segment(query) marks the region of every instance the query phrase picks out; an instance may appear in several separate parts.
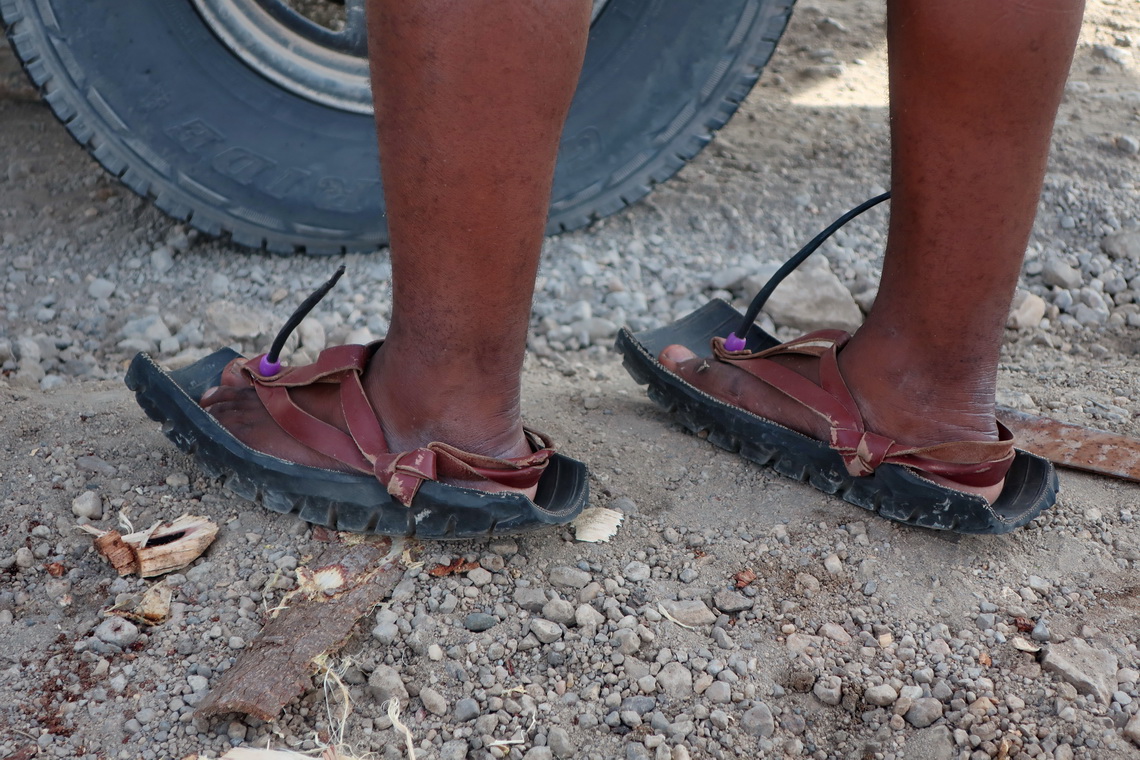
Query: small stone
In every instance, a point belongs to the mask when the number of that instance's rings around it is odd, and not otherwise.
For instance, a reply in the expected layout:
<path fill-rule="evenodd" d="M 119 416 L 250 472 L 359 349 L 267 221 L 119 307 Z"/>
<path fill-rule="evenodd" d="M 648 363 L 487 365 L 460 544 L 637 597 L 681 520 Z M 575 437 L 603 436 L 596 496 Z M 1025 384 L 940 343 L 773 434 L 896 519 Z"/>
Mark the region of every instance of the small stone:
<path fill-rule="evenodd" d="M 1039 326 L 1046 313 L 1047 305 L 1044 299 L 1037 295 L 1026 291 L 1019 291 L 1013 302 L 1006 326 L 1013 329 L 1033 329 Z"/>
<path fill-rule="evenodd" d="M 888 684 L 882 684 L 869 687 L 865 690 L 864 695 L 865 700 L 868 704 L 882 707 L 892 705 L 898 698 L 898 694 L 894 688 Z"/>
<path fill-rule="evenodd" d="M 569 602 L 562 599 L 552 599 L 543 606 L 541 612 L 543 618 L 552 621 L 561 625 L 570 626 L 576 624 L 576 612 L 574 606 Z"/>
<path fill-rule="evenodd" d="M 448 710 L 448 705 L 446 699 L 438 692 L 430 687 L 421 687 L 419 697 L 426 710 L 434 715 L 441 716 L 446 714 Z"/>
<path fill-rule="evenodd" d="M 440 749 L 439 760 L 466 760 L 470 749 L 468 742 L 461 740 L 452 740 L 444 743 Z"/>
<path fill-rule="evenodd" d="M 651 569 L 647 564 L 637 561 L 632 561 L 623 568 L 623 575 L 625 579 L 631 582 L 641 582 L 647 580 L 651 577 Z"/>
<path fill-rule="evenodd" d="M 227 737 L 233 740 L 240 742 L 245 740 L 247 733 L 247 727 L 239 721 L 231 721 L 227 728 Z"/>
<path fill-rule="evenodd" d="M 814 260 L 810 259 L 787 277 L 771 296 L 765 306 L 765 311 L 776 323 L 806 331 L 835 327 L 853 332 L 862 324 L 862 312 L 849 291 L 832 270 L 826 259 L 821 257 Z M 745 279 L 744 290 L 751 292 L 759 290 L 783 262 L 774 262 L 765 265 L 755 274 Z"/>
<path fill-rule="evenodd" d="M 843 564 L 837 554 L 830 554 L 824 561 L 824 569 L 831 575 L 839 575 L 843 569 Z"/>
<path fill-rule="evenodd" d="M 673 699 L 681 700 L 691 696 L 693 692 L 693 676 L 691 671 L 681 663 L 673 661 L 665 664 L 656 676 L 658 689 Z"/>
<path fill-rule="evenodd" d="M 1101 246 L 1104 252 L 1114 259 L 1119 260 L 1128 260 L 1134 262 L 1140 262 L 1140 230 L 1133 229 L 1104 237 L 1101 241 Z"/>
<path fill-rule="evenodd" d="M 821 701 L 825 704 L 832 705 L 836 705 L 840 704 L 842 697 L 842 680 L 837 676 L 830 675 L 820 677 L 816 682 L 812 690 L 813 694 Z"/>
<path fill-rule="evenodd" d="M 662 606 L 669 615 L 683 625 L 695 626 L 710 625 L 716 622 L 717 617 L 706 605 L 703 601 L 695 599 L 675 601 L 670 600 L 661 602 Z"/>
<path fill-rule="evenodd" d="M 939 700 L 931 697 L 917 698 L 905 715 L 906 721 L 917 728 L 925 728 L 941 718 L 943 711 L 943 705 Z"/>
<path fill-rule="evenodd" d="M 1112 693 L 1115 689 L 1117 666 L 1117 657 L 1111 651 L 1095 649 L 1082 639 L 1074 638 L 1067 641 L 1049 646 L 1046 650 L 1041 662 L 1044 670 L 1058 674 L 1061 679 L 1075 687 L 1079 693 L 1093 696 L 1105 706 L 1110 703 Z"/>
<path fill-rule="evenodd" d="M 557 586 L 575 589 L 580 589 L 587 585 L 591 579 L 590 574 L 586 572 L 576 568 L 564 566 L 558 566 L 550 570 L 548 574 L 548 579 L 552 585 Z"/>
<path fill-rule="evenodd" d="M 86 518 L 92 520 L 102 520 L 103 508 L 101 497 L 96 493 L 91 491 L 86 491 L 73 499 L 71 506 L 73 514 L 77 517 Z"/>
<path fill-rule="evenodd" d="M 149 258 L 150 258 L 151 267 L 155 270 L 157 274 L 164 274 L 170 270 L 174 264 L 174 253 L 172 249 L 166 246 L 162 246 L 151 251 Z"/>
<path fill-rule="evenodd" d="M 184 473 L 179 472 L 168 475 L 165 481 L 168 486 L 175 487 L 186 487 L 189 483 L 189 477 Z"/>
<path fill-rule="evenodd" d="M 843 645 L 847 644 L 851 642 L 851 637 L 843 627 L 838 624 L 829 622 L 821 625 L 817 633 L 821 636 Z"/>
<path fill-rule="evenodd" d="M 921 758 L 921 760 L 954 760 L 958 755 L 950 729 L 942 724 L 916 731 L 908 738 L 905 747 L 905 757 L 912 758 Z"/>
<path fill-rule="evenodd" d="M 467 573 L 467 578 L 472 581 L 473 585 L 477 587 L 481 587 L 490 583 L 493 577 L 492 573 L 481 567 L 479 567 L 472 570 Z"/>
<path fill-rule="evenodd" d="M 95 628 L 94 635 L 100 640 L 124 649 L 137 641 L 139 637 L 139 630 L 132 622 L 116 616 L 107 618 Z"/>
<path fill-rule="evenodd" d="M 769 707 L 761 702 L 744 712 L 740 720 L 740 725 L 743 730 L 752 735 L 766 738 L 771 737 L 775 729 L 775 720 Z"/>
<path fill-rule="evenodd" d="M 481 632 L 489 629 L 497 625 L 498 621 L 495 617 L 486 613 L 474 612 L 467 615 L 464 619 L 464 627 L 468 630 L 475 632 Z"/>
<path fill-rule="evenodd" d="M 400 675 L 394 668 L 386 665 L 378 665 L 368 679 L 368 690 L 378 703 L 382 704 L 393 699 L 398 700 L 401 705 L 406 705 L 409 695 Z"/>
<path fill-rule="evenodd" d="M 95 278 L 88 286 L 88 293 L 92 298 L 99 299 L 105 299 L 110 297 L 114 292 L 116 288 L 116 284 L 109 280 L 102 278 Z"/>
<path fill-rule="evenodd" d="M 1117 135 L 1114 140 L 1115 147 L 1121 152 L 1127 155 L 1135 155 L 1140 154 L 1140 139 L 1131 135 Z"/>
<path fill-rule="evenodd" d="M 716 681 L 705 690 L 704 695 L 712 704 L 728 704 L 731 700 L 731 688 L 728 683 L 721 681 Z"/>
<path fill-rule="evenodd" d="M 553 756 L 552 749 L 548 746 L 539 746 L 530 748 L 523 756 L 524 760 L 552 760 Z"/>
<path fill-rule="evenodd" d="M 392 644 L 399 636 L 400 630 L 395 623 L 386 622 L 379 624 L 372 629 L 372 636 L 381 644 L 386 646 Z"/>
<path fill-rule="evenodd" d="M 540 618 L 535 618 L 530 621 L 530 627 L 531 631 L 540 642 L 544 644 L 550 644 L 562 637 L 562 629 L 560 625 L 551 621 Z"/>
<path fill-rule="evenodd" d="M 15 551 L 15 563 L 18 568 L 25 569 L 31 568 L 35 563 L 35 557 L 33 553 L 29 548 L 22 546 Z"/>
<path fill-rule="evenodd" d="M 518 544 L 514 539 L 506 538 L 498 538 L 493 540 L 488 544 L 487 549 L 490 552 L 497 555 L 506 557 L 515 555 L 518 551 Z"/>
<path fill-rule="evenodd" d="M 713 596 L 713 602 L 716 608 L 728 614 L 738 613 L 752 608 L 754 605 L 754 600 L 739 593 L 723 588 L 715 592 Z"/>
<path fill-rule="evenodd" d="M 541 612 L 548 600 L 545 591 L 538 588 L 526 586 L 517 588 L 514 595 L 514 601 L 521 608 L 529 612 L 536 613 Z"/>
<path fill-rule="evenodd" d="M 1068 290 L 1081 288 L 1082 278 L 1080 272 L 1059 259 L 1049 258 L 1043 262 L 1042 278 L 1046 285 L 1058 287 Z"/>
<path fill-rule="evenodd" d="M 1131 718 L 1123 730 L 1123 735 L 1139 747 L 1140 745 L 1140 713 Z"/>
<path fill-rule="evenodd" d="M 554 757 L 560 760 L 567 760 L 573 757 L 576 749 L 570 739 L 567 731 L 560 727 L 555 726 L 548 731 L 547 738 L 547 745 L 551 750 Z"/>
<path fill-rule="evenodd" d="M 478 702 L 472 698 L 463 698 L 456 702 L 454 708 L 454 719 L 458 722 L 462 723 L 474 720 L 480 715 L 480 710 Z"/>

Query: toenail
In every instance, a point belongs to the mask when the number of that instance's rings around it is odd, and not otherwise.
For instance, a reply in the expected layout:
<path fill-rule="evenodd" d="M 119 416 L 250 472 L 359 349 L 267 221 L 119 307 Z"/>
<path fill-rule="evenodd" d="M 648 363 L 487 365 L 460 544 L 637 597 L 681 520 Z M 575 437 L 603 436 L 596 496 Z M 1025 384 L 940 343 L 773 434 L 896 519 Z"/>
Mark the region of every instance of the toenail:
<path fill-rule="evenodd" d="M 217 387 L 212 387 L 203 393 L 201 397 L 201 401 L 205 401 L 209 399 L 215 395 L 220 389 Z"/>

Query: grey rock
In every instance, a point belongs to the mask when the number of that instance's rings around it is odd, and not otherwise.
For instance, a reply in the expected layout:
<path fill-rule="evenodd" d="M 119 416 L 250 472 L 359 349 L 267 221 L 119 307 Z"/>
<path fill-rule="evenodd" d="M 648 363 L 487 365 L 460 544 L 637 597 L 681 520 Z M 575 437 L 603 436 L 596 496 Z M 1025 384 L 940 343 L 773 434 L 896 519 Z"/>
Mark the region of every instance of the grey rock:
<path fill-rule="evenodd" d="M 21 545 L 15 552 L 15 563 L 18 568 L 25 569 L 31 568 L 35 563 L 35 557 L 31 549 Z"/>
<path fill-rule="evenodd" d="M 468 572 L 466 577 L 477 587 L 481 587 L 490 583 L 493 577 L 492 573 L 481 567 L 478 567 Z"/>
<path fill-rule="evenodd" d="M 1121 66 L 1128 66 L 1133 58 L 1130 52 L 1122 48 L 1113 45 L 1101 44 L 1096 44 L 1093 48 L 1094 55 L 1105 60 L 1115 63 Z"/>
<path fill-rule="evenodd" d="M 149 257 L 151 266 L 158 275 L 164 274 L 170 270 L 174 264 L 174 251 L 166 245 L 152 250 Z"/>
<path fill-rule="evenodd" d="M 765 311 L 778 324 L 809 331 L 831 327 L 853 332 L 862 324 L 863 314 L 850 292 L 832 271 L 826 259 L 819 257 L 806 263 L 789 275 L 774 292 L 765 306 Z M 782 262 L 773 262 L 762 267 L 759 273 L 746 279 L 746 291 L 755 292 L 768 280 Z"/>
<path fill-rule="evenodd" d="M 681 663 L 673 661 L 665 664 L 657 675 L 656 679 L 659 689 L 673 699 L 685 699 L 693 694 L 693 679 L 692 672 Z"/>
<path fill-rule="evenodd" d="M 775 720 L 769 707 L 761 702 L 744 712 L 740 720 L 740 725 L 743 730 L 752 735 L 766 738 L 771 737 L 775 729 Z"/>
<path fill-rule="evenodd" d="M 201 693 L 206 691 L 209 686 L 209 682 L 207 678 L 198 674 L 192 674 L 187 677 L 187 682 L 193 693 Z"/>
<path fill-rule="evenodd" d="M 983 613 L 978 616 L 975 621 L 977 627 L 983 630 L 993 629 L 996 623 L 996 616 L 991 613 Z"/>
<path fill-rule="evenodd" d="M 1043 261 L 1042 277 L 1045 284 L 1069 290 L 1080 288 L 1082 284 L 1081 272 L 1056 258 L 1048 258 Z"/>
<path fill-rule="evenodd" d="M 394 668 L 386 665 L 378 665 L 368 679 L 368 691 L 380 704 L 395 699 L 402 705 L 406 705 L 409 695 L 400 675 Z"/>
<path fill-rule="evenodd" d="M 561 727 L 555 726 L 548 731 L 547 738 L 547 745 L 551 750 L 553 756 L 559 760 L 567 760 L 573 757 L 575 748 L 570 739 L 567 731 Z"/>
<path fill-rule="evenodd" d="M 636 713 L 640 716 L 644 716 L 657 708 L 657 699 L 647 696 L 634 696 L 625 698 L 620 704 L 620 710 L 624 711 L 628 710 Z"/>
<path fill-rule="evenodd" d="M 725 630 L 720 627 L 714 627 L 712 631 L 712 638 L 719 648 L 727 650 L 735 649 L 735 643 Z"/>
<path fill-rule="evenodd" d="M 506 538 L 498 538 L 491 541 L 487 546 L 487 550 L 492 553 L 501 556 L 512 556 L 518 553 L 518 544 L 514 539 Z"/>
<path fill-rule="evenodd" d="M 1140 230 L 1129 230 L 1104 237 L 1101 242 L 1101 246 L 1105 253 L 1116 260 L 1128 260 L 1134 262 L 1140 262 Z"/>
<path fill-rule="evenodd" d="M 480 710 L 478 702 L 472 698 L 463 698 L 456 702 L 453 711 L 455 721 L 462 723 L 474 720 L 480 715 Z"/>
<path fill-rule="evenodd" d="M 710 702 L 714 704 L 725 704 L 731 702 L 731 688 L 729 684 L 723 681 L 716 681 L 705 690 L 704 694 L 705 698 Z"/>
<path fill-rule="evenodd" d="M 101 299 L 109 298 L 114 292 L 116 288 L 116 284 L 109 280 L 102 278 L 95 278 L 88 286 L 88 293 L 92 298 Z"/>
<path fill-rule="evenodd" d="M 1047 305 L 1044 299 L 1037 295 L 1026 291 L 1018 291 L 1011 307 L 1006 326 L 1015 329 L 1033 329 L 1039 326 L 1046 313 Z"/>
<path fill-rule="evenodd" d="M 73 514 L 77 517 L 87 518 L 91 520 L 98 520 L 102 519 L 103 511 L 102 499 L 97 493 L 90 491 L 86 491 L 73 499 L 71 506 Z"/>
<path fill-rule="evenodd" d="M 898 694 L 894 688 L 888 684 L 881 684 L 872 686 L 867 688 L 864 693 L 865 700 L 868 704 L 881 707 L 893 704 L 898 698 Z"/>
<path fill-rule="evenodd" d="M 813 694 L 822 702 L 829 705 L 837 705 L 841 702 L 842 696 L 842 681 L 838 676 L 830 675 L 819 677 L 812 690 Z"/>
<path fill-rule="evenodd" d="M 548 579 L 552 585 L 575 589 L 581 589 L 589 583 L 591 579 L 590 574 L 577 568 L 563 566 L 559 566 L 551 569 L 548 573 Z"/>
<path fill-rule="evenodd" d="M 1048 647 L 1041 662 L 1044 669 L 1057 674 L 1061 679 L 1075 687 L 1079 693 L 1093 696 L 1104 705 L 1108 705 L 1116 685 L 1117 657 L 1111 651 L 1095 649 L 1081 638 L 1075 638 Z"/>
<path fill-rule="evenodd" d="M 626 565 L 622 572 L 625 579 L 631 582 L 641 582 L 647 580 L 651 577 L 651 569 L 647 564 L 637 561 L 632 561 Z"/>
<path fill-rule="evenodd" d="M 723 612 L 731 614 L 750 609 L 754 606 L 754 600 L 739 593 L 723 588 L 716 591 L 713 596 L 713 603 L 715 607 Z"/>
<path fill-rule="evenodd" d="M 942 717 L 943 705 L 939 700 L 931 697 L 917 698 L 905 715 L 906 721 L 917 728 L 924 728 L 930 725 Z"/>
<path fill-rule="evenodd" d="M 554 622 L 540 618 L 535 618 L 530 621 L 530 627 L 531 631 L 540 642 L 544 644 L 550 644 L 562 637 L 562 630 L 561 626 Z"/>
<path fill-rule="evenodd" d="M 139 629 L 132 622 L 119 617 L 115 616 L 107 618 L 95 628 L 94 634 L 99 640 L 122 648 L 126 648 L 137 641 L 139 637 Z"/>
<path fill-rule="evenodd" d="M 463 740 L 453 740 L 444 743 L 440 749 L 439 760 L 466 760 L 469 750 L 469 743 Z"/>
<path fill-rule="evenodd" d="M 952 760 L 958 756 L 950 729 L 942 725 L 917 730 L 908 738 L 904 748 L 906 757 L 921 758 L 925 760 Z"/>
<path fill-rule="evenodd" d="M 434 715 L 441 716 L 446 714 L 448 710 L 448 705 L 446 700 L 438 691 L 426 686 L 420 689 L 419 697 L 426 710 Z"/>
<path fill-rule="evenodd" d="M 520 608 L 533 613 L 541 612 L 548 601 L 546 592 L 541 589 L 527 586 L 529 587 L 520 587 L 515 591 L 514 598 L 515 602 Z"/>
<path fill-rule="evenodd" d="M 569 602 L 562 599 L 552 599 L 545 604 L 541 609 L 542 617 L 553 622 L 566 626 L 570 626 L 576 624 L 576 612 L 574 606 Z"/>
<path fill-rule="evenodd" d="M 468 630 L 475 632 L 481 632 L 489 629 L 498 624 L 498 619 L 488 613 L 474 612 L 467 615 L 464 619 L 464 627 Z"/>
<path fill-rule="evenodd" d="M 640 638 L 636 631 L 629 629 L 621 629 L 615 632 L 613 639 L 611 643 L 619 652 L 625 655 L 631 655 L 637 653 L 641 647 L 642 643 Z"/>
<path fill-rule="evenodd" d="M 533 747 L 526 752 L 523 756 L 524 760 L 552 760 L 553 756 L 552 749 L 548 746 L 540 746 L 538 747 Z"/>
<path fill-rule="evenodd" d="M 1131 718 L 1124 728 L 1123 733 L 1124 736 L 1138 746 L 1140 746 L 1140 713 Z"/>
<path fill-rule="evenodd" d="M 707 607 L 703 601 L 694 599 L 676 601 L 668 600 L 660 603 L 668 614 L 682 624 L 692 626 L 711 625 L 716 622 L 717 616 Z"/>
<path fill-rule="evenodd" d="M 385 622 L 374 627 L 372 631 L 372 636 L 381 644 L 387 646 L 393 644 L 399 636 L 399 627 L 394 623 Z"/>

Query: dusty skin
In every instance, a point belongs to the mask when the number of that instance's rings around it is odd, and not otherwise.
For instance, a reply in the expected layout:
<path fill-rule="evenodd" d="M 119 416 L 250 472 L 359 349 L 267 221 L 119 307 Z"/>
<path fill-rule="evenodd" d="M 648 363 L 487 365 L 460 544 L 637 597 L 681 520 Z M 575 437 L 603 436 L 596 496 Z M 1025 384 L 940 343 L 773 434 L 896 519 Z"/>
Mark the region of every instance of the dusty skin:
<path fill-rule="evenodd" d="M 401 584 L 390 607 L 364 619 L 336 662 L 353 704 L 342 739 L 360 757 L 405 758 L 404 743 L 381 708 L 394 667 L 409 695 L 402 715 L 422 758 L 982 758 L 1140 758 L 1140 690 L 1140 486 L 1062 471 L 1062 502 L 1044 517 L 1010 537 L 957 537 L 901 528 L 738 459 L 681 430 L 649 403 L 606 347 L 552 353 L 538 340 L 525 372 L 525 419 L 593 468 L 592 503 L 629 513 L 612 544 L 576 544 L 569 529 L 507 542 L 424 545 L 415 551 L 425 568 Z M 261 256 L 200 239 L 177 253 L 173 269 L 156 274 L 148 254 L 180 231 L 96 169 L 22 82 L 6 50 L 0 61 L 0 338 L 64 335 L 78 347 L 63 384 L 47 392 L 5 371 L 0 397 L 0 758 L 217 758 L 235 744 L 311 751 L 336 741 L 320 680 L 276 722 L 191 719 L 192 707 L 259 629 L 265 615 L 294 584 L 292 569 L 322 552 L 327 533 L 245 503 L 205 477 L 144 417 L 120 381 L 131 352 L 119 347 L 125 322 L 160 309 L 185 323 L 202 317 L 203 345 L 262 350 L 259 339 L 223 338 L 202 315 L 227 298 L 279 319 L 292 307 L 286 295 L 326 278 L 335 261 Z M 887 160 L 881 6 L 852 0 L 805 1 L 759 87 L 718 139 L 682 174 L 624 215 L 549 242 L 542 278 L 554 279 L 557 261 L 627 252 L 638 240 L 673 252 L 687 267 L 674 298 L 711 296 L 710 275 L 739 254 L 777 257 L 885 183 Z M 1140 227 L 1140 160 L 1119 137 L 1140 138 L 1140 5 L 1097 0 L 1091 6 L 1061 116 L 1033 243 L 1035 252 L 1097 253 L 1112 219 L 1123 229 Z M 1140 436 L 1140 329 L 1123 325 L 1073 329 L 1053 321 L 1051 327 L 1009 331 L 1000 380 L 1003 401 L 1070 421 Z M 90 549 L 90 537 L 74 528 L 73 500 L 90 491 L 99 496 L 101 528 L 117 527 L 121 513 L 140 529 L 185 513 L 208 516 L 222 526 L 216 542 L 194 566 L 172 577 L 171 619 L 110 644 L 94 635 L 107 608 L 151 584 L 118 575 Z M 875 211 L 847 239 L 875 272 L 885 216 Z M 350 256 L 345 317 L 385 258 Z M 691 628 L 672 623 L 658 607 L 693 599 L 715 611 Z M 111 308 L 80 324 L 95 277 L 116 282 Z M 483 565 L 463 575 L 435 577 L 425 571 L 461 556 Z M 560 311 L 577 299 L 574 282 L 557 298 L 540 282 L 539 302 Z M 1124 51 L 1123 63 L 1106 58 L 1096 44 Z M 228 291 L 211 290 L 217 272 L 228 278 Z M 348 337 L 344 326 L 329 331 L 329 343 Z"/>

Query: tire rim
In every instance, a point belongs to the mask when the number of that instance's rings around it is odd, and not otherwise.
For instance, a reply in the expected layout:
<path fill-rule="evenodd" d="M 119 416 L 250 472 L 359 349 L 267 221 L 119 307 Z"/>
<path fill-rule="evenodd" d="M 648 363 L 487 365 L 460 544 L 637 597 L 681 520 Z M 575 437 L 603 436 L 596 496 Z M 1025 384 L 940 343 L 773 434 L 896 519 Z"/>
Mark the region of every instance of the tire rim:
<path fill-rule="evenodd" d="M 328 0 L 193 0 L 194 5 L 208 26 L 229 49 L 252 69 L 284 89 L 317 103 L 354 113 L 369 114 L 373 112 L 366 47 L 365 0 L 344 0 L 343 9 Z M 597 19 L 609 0 L 593 0 L 592 22 Z M 304 11 L 293 6 L 304 4 Z"/>

